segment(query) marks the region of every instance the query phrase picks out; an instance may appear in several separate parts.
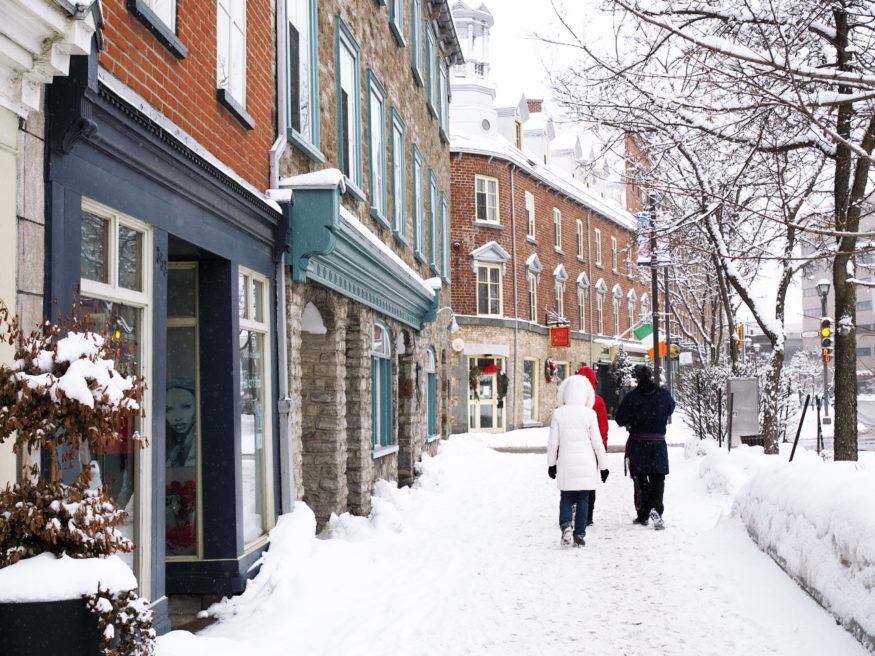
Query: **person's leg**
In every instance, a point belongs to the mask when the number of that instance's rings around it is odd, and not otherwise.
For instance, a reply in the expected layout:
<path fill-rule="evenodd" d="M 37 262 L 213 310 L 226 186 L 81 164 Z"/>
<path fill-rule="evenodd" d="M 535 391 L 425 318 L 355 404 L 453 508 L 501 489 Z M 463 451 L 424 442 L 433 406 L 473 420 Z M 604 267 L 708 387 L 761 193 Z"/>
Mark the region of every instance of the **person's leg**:
<path fill-rule="evenodd" d="M 573 506 L 575 497 L 573 492 L 562 490 L 560 494 L 559 521 L 560 528 L 564 528 L 572 525 L 573 517 Z"/>
<path fill-rule="evenodd" d="M 582 540 L 585 535 L 587 523 L 590 491 L 583 490 L 575 492 L 577 496 L 576 505 L 574 532 L 574 537 Z"/>
<path fill-rule="evenodd" d="M 658 512 L 661 517 L 664 513 L 664 508 L 663 499 L 664 491 L 665 475 L 659 474 L 655 474 L 650 476 L 652 484 L 652 507 Z"/>
<path fill-rule="evenodd" d="M 587 525 L 588 526 L 593 524 L 593 515 L 595 499 L 596 494 L 595 489 L 589 492 L 588 514 Z"/>
<path fill-rule="evenodd" d="M 647 474 L 639 474 L 637 478 L 640 493 L 639 498 L 639 502 L 637 508 L 637 517 L 640 523 L 646 523 L 653 502 L 652 495 L 652 485 L 651 476 Z"/>

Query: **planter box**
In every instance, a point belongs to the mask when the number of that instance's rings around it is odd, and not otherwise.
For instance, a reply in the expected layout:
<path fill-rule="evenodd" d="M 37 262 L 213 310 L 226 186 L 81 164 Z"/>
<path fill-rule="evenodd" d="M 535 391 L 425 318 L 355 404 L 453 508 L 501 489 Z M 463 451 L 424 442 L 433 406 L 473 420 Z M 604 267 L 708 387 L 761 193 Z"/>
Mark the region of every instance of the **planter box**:
<path fill-rule="evenodd" d="M 61 601 L 22 602 L 0 602 L 0 656 L 98 656 L 100 635 L 97 625 L 97 616 L 88 611 L 85 600 L 81 598 Z"/>

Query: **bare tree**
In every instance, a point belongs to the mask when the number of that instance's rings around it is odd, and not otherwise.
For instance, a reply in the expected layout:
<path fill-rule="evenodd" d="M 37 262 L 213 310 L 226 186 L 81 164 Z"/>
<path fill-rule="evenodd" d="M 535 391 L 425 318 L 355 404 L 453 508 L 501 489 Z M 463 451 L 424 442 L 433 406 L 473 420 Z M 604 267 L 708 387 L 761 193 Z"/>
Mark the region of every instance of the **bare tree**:
<path fill-rule="evenodd" d="M 708 207 L 697 219 L 706 229 L 733 290 L 749 307 L 758 305 L 750 293 L 750 279 L 737 275 L 736 264 L 745 255 L 732 249 L 746 245 L 753 257 L 778 258 L 781 267 L 773 319 L 755 311 L 756 322 L 774 344 L 783 345 L 783 294 L 797 266 L 793 249 L 810 234 L 821 234 L 829 227 L 837 328 L 835 350 L 835 458 L 841 460 L 857 459 L 856 359 L 854 266 L 862 204 L 868 189 L 875 134 L 875 18 L 868 0 L 787 0 L 678 3 L 665 0 L 609 0 L 603 3 L 614 18 L 615 38 L 609 48 L 592 40 L 572 39 L 583 55 L 583 64 L 555 79 L 554 88 L 570 105 L 587 108 L 579 116 L 603 121 L 607 115 L 613 124 L 649 137 L 648 159 L 655 177 L 673 191 L 670 176 L 658 173 L 668 157 L 677 159 L 685 146 L 690 153 L 690 134 L 709 138 L 711 162 L 703 162 L 703 188 L 713 188 L 710 177 L 720 165 L 736 171 L 739 183 L 707 199 Z M 764 185 L 777 201 L 762 210 L 748 193 L 767 169 L 768 157 L 779 167 Z M 781 225 L 782 243 L 767 245 L 744 226 L 758 215 L 774 226 Z M 826 193 L 830 202 L 828 215 L 822 206 Z M 828 226 L 816 220 L 826 214 L 831 219 Z"/>

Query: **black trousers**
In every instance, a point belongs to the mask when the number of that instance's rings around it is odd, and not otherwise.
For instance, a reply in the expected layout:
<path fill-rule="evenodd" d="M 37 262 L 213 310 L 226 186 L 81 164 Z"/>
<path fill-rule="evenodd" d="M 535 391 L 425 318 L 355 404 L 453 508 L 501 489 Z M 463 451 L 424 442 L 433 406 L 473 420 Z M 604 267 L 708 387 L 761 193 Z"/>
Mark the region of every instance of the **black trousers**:
<path fill-rule="evenodd" d="M 664 514 L 663 496 L 664 492 L 665 475 L 661 474 L 639 474 L 633 480 L 636 486 L 635 502 L 637 515 L 638 519 L 642 521 L 647 519 L 651 509 L 655 509 L 660 515 Z"/>

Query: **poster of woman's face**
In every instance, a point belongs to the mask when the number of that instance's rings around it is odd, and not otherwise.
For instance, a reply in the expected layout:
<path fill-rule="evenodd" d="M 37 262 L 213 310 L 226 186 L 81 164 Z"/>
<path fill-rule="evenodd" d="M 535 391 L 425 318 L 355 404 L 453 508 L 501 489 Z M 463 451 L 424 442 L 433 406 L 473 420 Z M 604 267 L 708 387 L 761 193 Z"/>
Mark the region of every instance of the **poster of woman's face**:
<path fill-rule="evenodd" d="M 178 467 L 193 466 L 195 462 L 195 434 L 196 402 L 193 390 L 180 386 L 168 387 L 166 407 L 167 437 L 166 459 L 168 467 Z"/>

